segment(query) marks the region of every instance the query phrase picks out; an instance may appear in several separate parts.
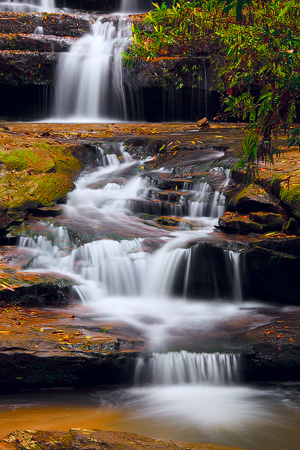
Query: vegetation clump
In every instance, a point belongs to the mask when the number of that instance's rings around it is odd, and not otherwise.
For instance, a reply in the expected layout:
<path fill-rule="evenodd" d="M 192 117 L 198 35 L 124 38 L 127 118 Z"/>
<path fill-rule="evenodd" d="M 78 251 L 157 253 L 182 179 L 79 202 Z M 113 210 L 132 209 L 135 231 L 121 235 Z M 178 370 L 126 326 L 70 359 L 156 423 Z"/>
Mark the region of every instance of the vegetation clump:
<path fill-rule="evenodd" d="M 299 57 L 300 43 L 299 27 L 300 13 L 300 5 L 298 0 L 206 0 L 194 1 L 174 0 L 171 6 L 154 4 L 155 9 L 146 15 L 142 24 L 132 26 L 132 44 L 130 50 L 123 54 L 124 63 L 128 66 L 135 63 L 138 59 L 150 60 L 177 54 L 186 56 L 198 54 L 202 51 L 204 42 L 218 39 L 222 62 L 219 74 L 220 84 L 224 102 L 224 116 L 237 118 L 249 122 L 248 131 L 242 145 L 239 162 L 235 168 L 242 169 L 246 168 L 250 174 L 256 170 L 255 164 L 258 160 L 273 162 L 274 155 L 280 153 L 275 141 L 283 132 L 287 137 L 287 146 L 300 148 L 300 130 L 295 125 L 300 96 L 300 61 Z"/>

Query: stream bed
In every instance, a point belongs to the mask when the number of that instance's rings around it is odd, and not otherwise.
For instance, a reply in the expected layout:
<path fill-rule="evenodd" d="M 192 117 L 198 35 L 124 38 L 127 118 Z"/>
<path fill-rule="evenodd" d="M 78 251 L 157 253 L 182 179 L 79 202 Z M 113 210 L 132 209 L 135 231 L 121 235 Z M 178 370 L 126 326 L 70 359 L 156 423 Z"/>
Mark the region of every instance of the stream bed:
<path fill-rule="evenodd" d="M 162 194 L 159 183 L 173 173 L 171 168 L 151 169 L 153 158 L 138 158 L 118 140 L 97 144 L 99 167 L 96 171 L 83 174 L 76 183 L 76 189 L 69 194 L 63 213 L 48 225 L 47 235 L 22 234 L 18 246 L 32 253 L 32 261 L 27 271 L 56 272 L 75 280 L 74 295 L 83 307 L 82 314 L 99 320 L 99 327 L 106 323 L 124 323 L 144 340 L 147 351 L 137 358 L 135 375 L 131 386 L 82 390 L 25 391 L 21 393 L 1 395 L 0 432 L 2 437 L 15 429 L 48 429 L 65 430 L 72 427 L 95 428 L 134 432 L 155 437 L 200 442 L 208 442 L 239 446 L 251 450 L 295 450 L 299 448 L 300 428 L 300 393 L 298 384 L 249 385 L 243 382 L 243 370 L 238 348 L 231 337 L 266 323 L 285 312 L 297 311 L 293 306 L 271 306 L 258 301 L 244 301 L 240 253 L 223 247 L 218 250 L 221 269 L 213 262 L 210 252 L 195 251 L 195 242 L 213 242 L 214 225 L 226 207 L 223 193 L 201 179 Z M 214 168 L 224 152 L 205 149 L 196 163 L 213 161 L 211 171 L 218 172 L 220 187 L 230 183 L 227 171 Z M 164 211 L 165 227 L 157 218 Z"/>
<path fill-rule="evenodd" d="M 180 384 L 181 385 L 148 386 L 111 390 L 112 389 L 73 392 L 63 391 L 32 392 L 1 396 L 0 429 L 1 437 L 16 429 L 66 430 L 70 428 L 95 428 L 109 430 L 132 432 L 153 437 L 185 441 L 206 442 L 237 446 L 251 450 L 298 450 L 300 435 L 299 425 L 300 419 L 300 394 L 299 385 L 277 386 L 246 386 L 241 384 L 228 386 Z"/>

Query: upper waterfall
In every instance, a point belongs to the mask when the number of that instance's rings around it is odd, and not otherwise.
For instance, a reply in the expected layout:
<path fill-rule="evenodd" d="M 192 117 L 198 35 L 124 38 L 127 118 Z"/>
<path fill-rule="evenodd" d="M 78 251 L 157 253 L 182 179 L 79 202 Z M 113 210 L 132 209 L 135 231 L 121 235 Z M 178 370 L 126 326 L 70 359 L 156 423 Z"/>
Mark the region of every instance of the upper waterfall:
<path fill-rule="evenodd" d="M 25 13 L 32 12 L 51 12 L 55 10 L 55 0 L 10 0 L 2 1 L 0 0 L 0 11 L 6 11 L 27 12 Z"/>
<path fill-rule="evenodd" d="M 110 20 L 100 17 L 91 27 L 91 33 L 84 36 L 76 41 L 67 53 L 63 53 L 59 60 L 56 78 L 56 89 L 54 105 L 54 116 L 60 119 L 74 118 L 75 121 L 92 121 L 123 120 L 127 119 L 122 71 L 121 52 L 125 50 L 129 44 L 128 38 L 130 34 L 129 24 L 125 18 L 121 16 Z"/>
<path fill-rule="evenodd" d="M 121 5 L 120 12 L 125 13 L 139 13 L 149 11 L 152 7 L 152 1 L 150 0 L 143 0 L 142 2 L 139 0 L 121 0 Z"/>

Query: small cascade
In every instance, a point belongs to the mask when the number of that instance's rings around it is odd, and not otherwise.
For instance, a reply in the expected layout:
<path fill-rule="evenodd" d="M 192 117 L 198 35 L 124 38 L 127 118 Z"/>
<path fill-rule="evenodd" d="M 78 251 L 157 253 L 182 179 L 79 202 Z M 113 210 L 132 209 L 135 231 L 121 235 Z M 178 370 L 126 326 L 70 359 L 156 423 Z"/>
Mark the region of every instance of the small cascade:
<path fill-rule="evenodd" d="M 35 34 L 41 35 L 44 34 L 44 31 L 42 26 L 39 26 L 35 28 L 34 33 Z"/>
<path fill-rule="evenodd" d="M 240 373 L 239 366 L 240 356 L 232 353 L 227 354 L 215 353 L 191 353 L 184 350 L 178 352 L 170 352 L 165 354 L 153 353 L 152 357 L 148 358 L 139 358 L 137 362 L 135 373 L 135 385 L 147 384 L 156 385 L 193 384 L 199 384 L 203 383 L 219 385 L 224 384 L 231 384 L 240 381 Z"/>
<path fill-rule="evenodd" d="M 189 202 L 189 215 L 192 217 L 200 217 L 204 216 L 206 217 L 217 218 L 221 216 L 225 211 L 225 195 L 218 191 L 213 189 L 207 182 L 202 182 L 197 184 L 195 188 L 196 192 L 193 200 Z"/>
<path fill-rule="evenodd" d="M 226 252 L 227 256 L 227 264 L 229 269 L 232 273 L 232 297 L 235 301 L 239 302 L 242 301 L 243 297 L 242 292 L 241 269 L 241 254 L 230 250 Z"/>
<path fill-rule="evenodd" d="M 23 12 L 27 13 L 34 12 L 55 12 L 55 0 L 9 0 L 7 1 L 0 1 L 0 10 L 3 11 L 14 12 L 12 11 L 19 12 Z"/>
<path fill-rule="evenodd" d="M 96 145 L 99 169 L 82 175 L 76 182 L 76 188 L 69 194 L 63 217 L 56 219 L 61 226 L 45 225 L 43 236 L 20 238 L 19 246 L 32 250 L 34 257 L 29 269 L 55 272 L 73 278 L 78 299 L 95 311 L 96 316 L 110 320 L 122 321 L 137 329 L 154 350 L 162 349 L 165 341 L 180 338 L 178 330 L 202 330 L 226 315 L 239 315 L 238 307 L 227 301 L 217 307 L 223 312 L 216 314 L 213 303 L 242 297 L 237 286 L 238 267 L 228 251 L 209 242 L 215 219 L 197 217 L 197 230 L 179 228 L 175 231 L 167 231 L 156 227 L 154 222 L 133 216 L 132 205 L 149 200 L 149 192 L 155 190 L 151 182 L 151 177 L 144 177 L 139 168 L 145 162 L 133 160 L 126 150 L 124 143 L 109 141 Z M 215 193 L 209 185 L 203 183 L 199 185 L 198 198 L 205 198 L 207 192 L 212 206 Z M 167 201 L 168 192 L 162 204 Z"/>
<path fill-rule="evenodd" d="M 72 118 L 77 121 L 92 121 L 99 120 L 106 121 L 110 119 L 119 120 L 127 120 L 127 115 L 123 82 L 123 70 L 121 52 L 125 51 L 129 44 L 130 26 L 126 19 L 121 16 L 109 20 L 100 17 L 91 27 L 91 33 L 84 36 L 75 42 L 67 53 L 62 53 L 59 60 L 56 77 L 56 89 L 54 105 L 54 117 L 62 119 Z"/>

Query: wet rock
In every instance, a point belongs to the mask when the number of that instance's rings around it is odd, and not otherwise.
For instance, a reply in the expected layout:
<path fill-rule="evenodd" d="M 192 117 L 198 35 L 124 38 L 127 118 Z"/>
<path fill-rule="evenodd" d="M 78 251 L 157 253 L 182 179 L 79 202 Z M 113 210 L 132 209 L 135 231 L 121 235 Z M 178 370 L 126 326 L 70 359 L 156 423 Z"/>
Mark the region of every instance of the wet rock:
<path fill-rule="evenodd" d="M 68 309 L 37 309 L 27 305 L 15 307 L 10 305 L 0 307 L 0 334 L 1 338 L 0 353 L 1 377 L 0 390 L 9 389 L 13 390 L 26 387 L 57 387 L 86 386 L 106 384 L 128 383 L 132 381 L 135 364 L 135 359 L 144 348 L 144 342 L 130 329 L 123 325 L 105 323 L 88 318 L 89 311 L 79 306 L 73 306 Z"/>
<path fill-rule="evenodd" d="M 124 72 L 124 81 L 126 85 L 137 88 L 164 87 L 169 86 L 178 87 L 182 83 L 191 89 L 196 84 L 197 89 L 206 89 L 212 91 L 218 91 L 217 86 L 217 82 L 213 66 L 209 65 L 208 57 L 187 57 L 173 56 L 175 57 L 160 58 L 150 61 L 138 60 L 134 66 Z M 208 84 L 205 84 L 205 79 Z"/>
<path fill-rule="evenodd" d="M 16 431 L 11 433 L 0 442 L 0 449 L 13 450 L 25 450 L 29 449 L 36 450 L 43 448 L 58 450 L 80 450 L 85 449 L 92 450 L 109 449 L 132 450 L 150 449 L 167 450 L 178 450 L 178 448 L 186 450 L 190 449 L 207 450 L 240 450 L 236 448 L 211 444 L 200 444 L 186 443 L 170 440 L 153 439 L 135 434 L 125 433 L 113 431 L 91 430 L 77 428 L 73 428 L 66 432 L 50 431 L 52 432 L 27 430 L 25 431 Z"/>
<path fill-rule="evenodd" d="M 272 213 L 258 212 L 251 212 L 249 215 L 249 219 L 257 223 L 263 224 L 268 226 L 270 230 L 281 230 L 285 222 L 285 219 L 283 215 L 279 214 Z"/>
<path fill-rule="evenodd" d="M 31 34 L 0 34 L 0 50 L 9 50 L 28 51 L 29 48 L 31 51 L 46 52 L 67 52 L 70 46 L 75 40 L 75 38 L 67 37 L 61 37 L 45 35 Z"/>
<path fill-rule="evenodd" d="M 243 352 L 244 368 L 244 375 L 247 381 L 299 381 L 300 377 L 300 336 L 299 315 L 292 317 L 287 317 L 255 329 L 241 336 L 240 341 L 245 347 Z"/>
<path fill-rule="evenodd" d="M 287 304 L 295 304 L 299 305 L 299 282 L 300 260 L 300 256 L 289 253 L 284 248 L 276 250 L 263 247 L 263 242 L 260 247 L 256 245 L 244 255 L 245 273 L 244 289 L 245 295 L 249 298 L 258 298 L 262 300 Z"/>
<path fill-rule="evenodd" d="M 279 204 L 279 200 L 274 197 L 266 192 L 261 186 L 255 184 L 251 184 L 246 187 L 236 195 L 234 197 L 231 201 L 232 208 L 236 209 L 240 212 L 254 212 L 258 211 L 280 213 L 283 211 Z"/>
<path fill-rule="evenodd" d="M 300 235 L 300 224 L 298 220 L 292 217 L 284 224 L 284 232 L 288 234 L 293 234 Z"/>
<path fill-rule="evenodd" d="M 157 223 L 167 229 L 179 228 L 186 229 L 191 229 L 193 228 L 193 224 L 191 222 L 174 217 L 166 216 L 161 216 L 163 217 L 158 217 L 156 220 Z"/>
<path fill-rule="evenodd" d="M 10 51 L 6 50 L 0 52 L 0 84 L 2 85 L 23 86 L 35 84 L 44 85 L 48 85 L 52 83 L 54 78 L 54 70 L 57 59 L 57 54 L 50 52 L 42 52 L 26 51 L 22 52 L 18 51 Z"/>
<path fill-rule="evenodd" d="M 220 218 L 218 224 L 219 228 L 229 233 L 239 233 L 243 234 L 256 233 L 266 233 L 270 231 L 281 231 L 286 223 L 285 218 L 280 214 L 260 212 L 252 213 L 245 215 L 240 214 L 236 212 L 226 212 Z"/>
<path fill-rule="evenodd" d="M 249 215 L 242 215 L 235 212 L 225 212 L 218 222 L 218 227 L 226 232 L 231 233 L 239 233 L 243 234 L 256 233 L 264 233 L 268 231 L 269 227 L 263 224 L 257 223 L 250 219 Z"/>
<path fill-rule="evenodd" d="M 298 184 L 299 180 L 299 177 L 298 180 L 294 180 L 295 184 L 293 184 L 281 183 L 280 198 L 283 203 L 289 207 L 293 214 L 297 219 L 300 219 L 300 188 Z"/>
<path fill-rule="evenodd" d="M 18 270 L 16 271 L 8 267 L 1 267 L 0 278 L 0 304 L 8 304 L 23 305 L 29 307 L 35 305 L 44 306 L 67 305 L 71 297 L 71 287 L 75 284 L 72 280 L 53 274 L 43 274 L 22 272 Z"/>
<path fill-rule="evenodd" d="M 63 13 L 34 13 L 0 12 L 0 25 L 1 33 L 11 33 L 16 34 L 18 33 L 33 34 L 37 27 L 42 26 L 45 35 L 78 37 L 90 31 L 90 21 L 88 16 Z"/>

